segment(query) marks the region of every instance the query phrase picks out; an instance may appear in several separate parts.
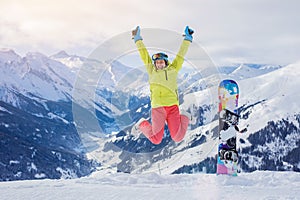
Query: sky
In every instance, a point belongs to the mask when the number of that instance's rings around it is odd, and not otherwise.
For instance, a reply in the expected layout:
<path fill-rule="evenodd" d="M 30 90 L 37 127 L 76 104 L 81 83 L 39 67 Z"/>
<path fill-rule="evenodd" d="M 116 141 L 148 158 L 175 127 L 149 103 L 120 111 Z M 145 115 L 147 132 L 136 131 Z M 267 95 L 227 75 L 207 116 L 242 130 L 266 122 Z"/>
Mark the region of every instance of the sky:
<path fill-rule="evenodd" d="M 153 0 L 149 1 L 143 0 L 61 0 L 57 1 L 51 0 L 0 0 L 0 48 L 9 48 L 22 55 L 28 52 L 40 52 L 47 55 L 51 55 L 63 49 L 70 54 L 87 56 L 102 43 L 112 37 L 125 32 L 130 31 L 138 25 L 142 28 L 156 28 L 182 32 L 187 24 L 195 30 L 194 41 L 200 44 L 211 58 L 218 65 L 223 65 L 235 63 L 252 63 L 279 64 L 283 65 L 299 61 L 300 43 L 300 17 L 298 13 L 300 8 L 300 0 L 288 0 L 284 1 L 276 0 L 169 0 Z"/>

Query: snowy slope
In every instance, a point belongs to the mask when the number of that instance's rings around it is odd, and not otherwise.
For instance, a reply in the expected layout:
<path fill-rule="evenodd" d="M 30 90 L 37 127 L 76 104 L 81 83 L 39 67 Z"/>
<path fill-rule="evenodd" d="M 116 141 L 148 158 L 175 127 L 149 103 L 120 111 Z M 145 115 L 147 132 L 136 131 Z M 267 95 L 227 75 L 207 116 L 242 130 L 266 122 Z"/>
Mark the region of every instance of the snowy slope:
<path fill-rule="evenodd" d="M 300 196 L 300 174 L 291 172 L 276 172 L 260 171 L 262 172 L 246 173 L 241 174 L 237 177 L 221 176 L 204 174 L 182 175 L 160 175 L 152 173 L 141 175 L 136 175 L 119 173 L 115 174 L 104 174 L 100 172 L 95 173 L 88 177 L 78 179 L 66 180 L 40 180 L 30 181 L 4 182 L 0 183 L 0 199 L 29 200 L 41 199 L 48 200 L 57 199 L 66 200 L 70 199 L 87 200 L 101 199 L 106 200 L 137 200 L 160 199 L 181 200 L 186 199 L 195 200 L 204 199 L 202 200 L 235 199 L 245 200 L 270 199 L 282 199 L 297 200 Z"/>
<path fill-rule="evenodd" d="M 291 117 L 296 114 L 300 114 L 300 110 L 299 101 L 300 95 L 297 91 L 300 84 L 300 78 L 299 80 L 300 73 L 299 71 L 300 63 L 295 63 L 270 73 L 254 78 L 240 81 L 240 86 L 242 90 L 240 105 L 244 105 L 244 107 L 250 104 L 254 104 L 258 102 L 264 101 L 251 109 L 250 107 L 247 111 L 252 113 L 247 120 L 247 121 L 252 123 L 249 127 L 250 132 L 254 132 L 263 127 L 267 122 L 271 120 L 275 121 L 284 118 Z"/>

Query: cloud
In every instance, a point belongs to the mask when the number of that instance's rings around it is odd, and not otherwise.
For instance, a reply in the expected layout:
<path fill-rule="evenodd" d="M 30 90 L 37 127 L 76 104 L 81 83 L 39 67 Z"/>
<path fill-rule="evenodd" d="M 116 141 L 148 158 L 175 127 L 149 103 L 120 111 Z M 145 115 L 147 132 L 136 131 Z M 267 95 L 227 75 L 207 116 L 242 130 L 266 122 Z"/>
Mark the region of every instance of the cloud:
<path fill-rule="evenodd" d="M 25 1 L 7 0 L 2 0 L 0 4 L 0 43 L 2 47 L 14 48 L 17 52 L 38 51 L 48 54 L 64 49 L 71 53 L 86 55 L 107 39 L 124 32 L 129 31 L 138 24 L 143 28 L 159 28 L 182 32 L 185 25 L 189 25 L 195 29 L 194 40 L 203 46 L 214 61 L 218 64 L 224 64 L 230 62 L 257 62 L 285 64 L 297 61 L 300 48 L 299 37 L 300 33 L 298 9 L 300 4 L 297 0 L 289 0 L 284 2 L 276 0 L 247 0 L 243 1 L 233 0 L 224 1 L 220 0 L 193 0 L 189 1 L 175 0 L 161 1 L 157 0 L 147 1 L 130 0 L 126 1 L 116 0 L 63 0 L 54 2 L 49 0 L 29 0 Z"/>

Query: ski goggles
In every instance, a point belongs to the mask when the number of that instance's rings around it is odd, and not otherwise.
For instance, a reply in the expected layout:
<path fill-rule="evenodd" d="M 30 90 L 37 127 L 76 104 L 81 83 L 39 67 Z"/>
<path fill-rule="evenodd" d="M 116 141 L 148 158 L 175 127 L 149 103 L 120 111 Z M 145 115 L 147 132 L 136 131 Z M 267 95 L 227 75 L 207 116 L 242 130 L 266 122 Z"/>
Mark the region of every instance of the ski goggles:
<path fill-rule="evenodd" d="M 157 53 L 153 55 L 152 54 L 152 59 L 153 61 L 160 60 L 168 60 L 168 55 L 167 55 L 163 53 Z"/>

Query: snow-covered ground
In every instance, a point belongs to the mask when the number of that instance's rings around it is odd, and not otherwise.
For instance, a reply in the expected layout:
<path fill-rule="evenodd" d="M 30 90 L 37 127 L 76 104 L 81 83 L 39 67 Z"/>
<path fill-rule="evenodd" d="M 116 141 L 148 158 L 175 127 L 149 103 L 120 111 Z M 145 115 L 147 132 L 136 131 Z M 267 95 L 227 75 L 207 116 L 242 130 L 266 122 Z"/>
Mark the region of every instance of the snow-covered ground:
<path fill-rule="evenodd" d="M 111 174 L 103 172 L 97 172 L 88 177 L 78 179 L 64 180 L 36 180 L 26 181 L 4 182 L 0 182 L 0 199 L 3 200 L 28 200 L 40 199 L 47 200 L 59 199 L 66 200 L 70 199 L 85 200 L 91 200 L 95 199 L 100 200 L 136 200 L 148 200 L 146 199 L 165 200 L 167 199 L 174 200 L 180 199 L 197 200 L 215 199 L 248 200 L 254 199 L 271 200 L 283 199 L 294 200 L 300 199 L 300 173 L 290 172 L 280 172 L 258 171 L 251 173 L 240 173 L 238 177 L 222 176 L 217 176 L 214 174 L 195 174 L 189 175 L 185 174 L 177 175 L 159 175 L 154 173 L 142 174 L 131 174 L 115 173 Z"/>

